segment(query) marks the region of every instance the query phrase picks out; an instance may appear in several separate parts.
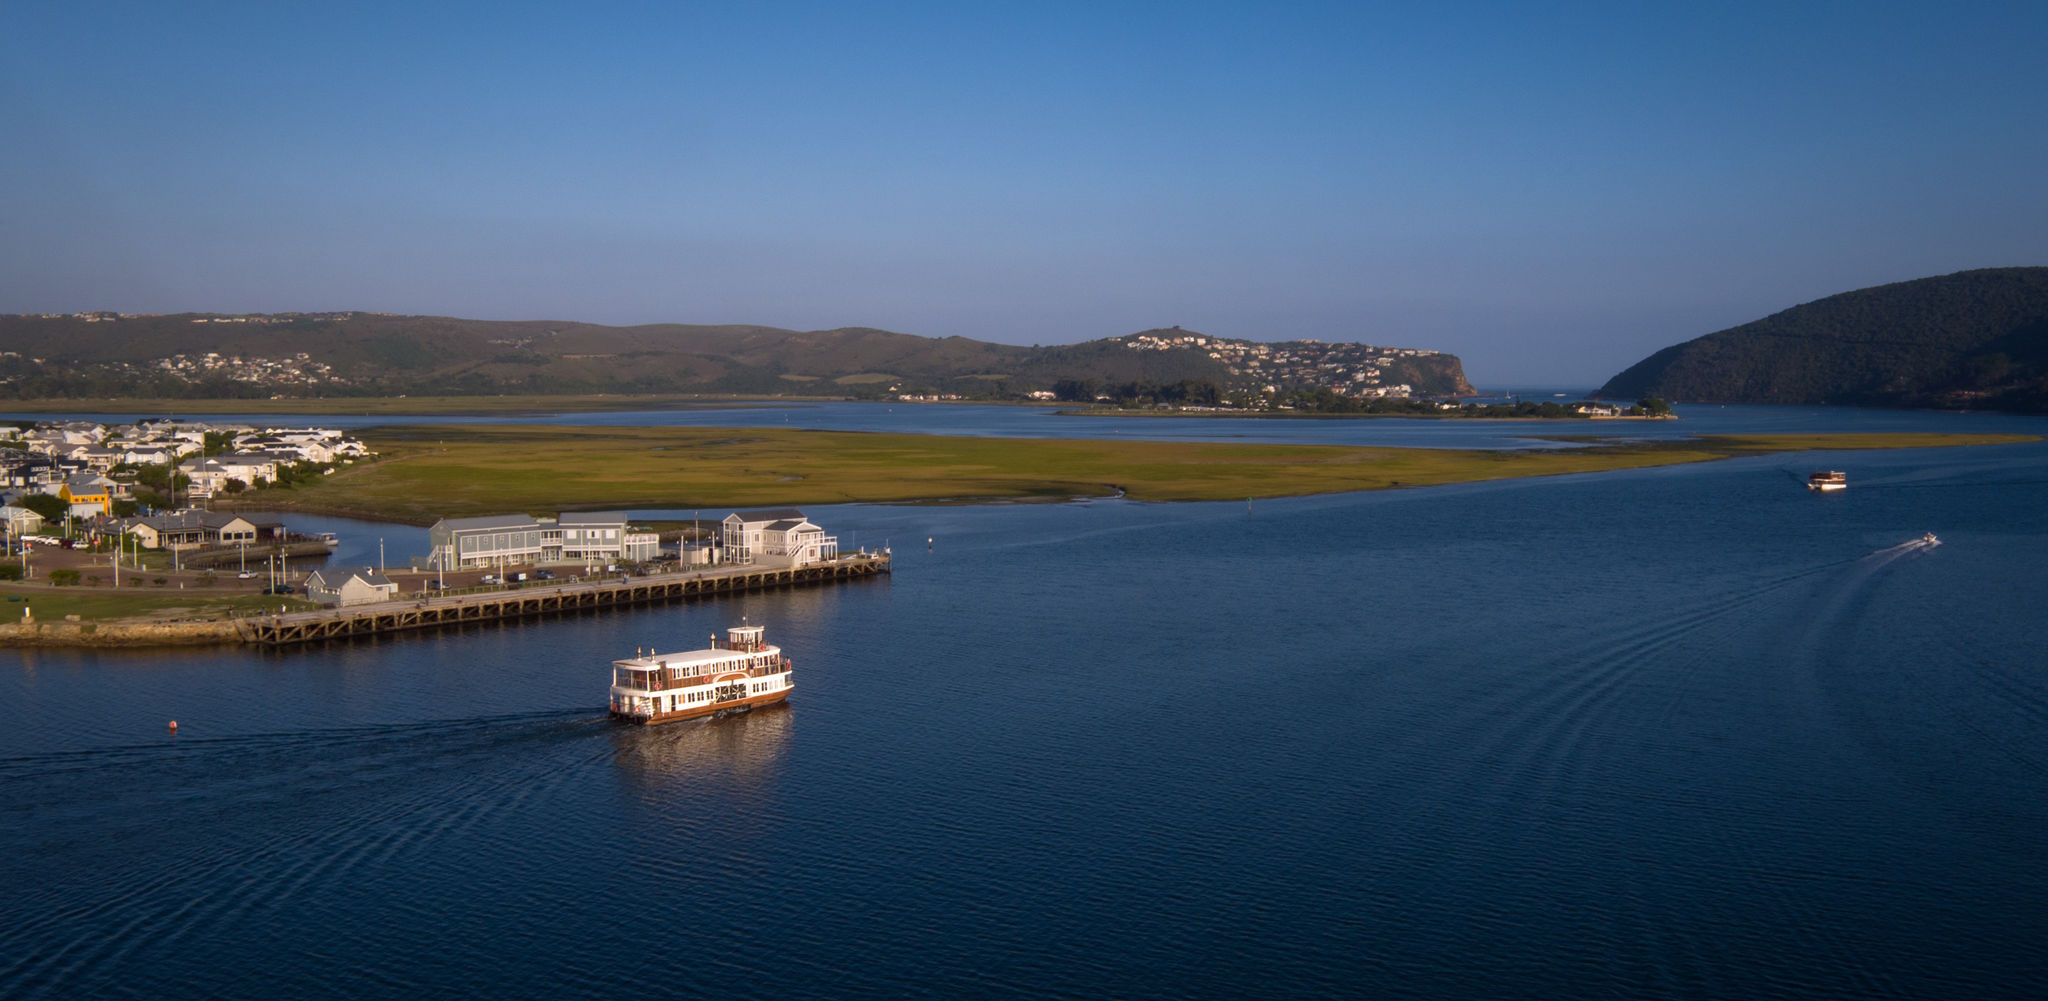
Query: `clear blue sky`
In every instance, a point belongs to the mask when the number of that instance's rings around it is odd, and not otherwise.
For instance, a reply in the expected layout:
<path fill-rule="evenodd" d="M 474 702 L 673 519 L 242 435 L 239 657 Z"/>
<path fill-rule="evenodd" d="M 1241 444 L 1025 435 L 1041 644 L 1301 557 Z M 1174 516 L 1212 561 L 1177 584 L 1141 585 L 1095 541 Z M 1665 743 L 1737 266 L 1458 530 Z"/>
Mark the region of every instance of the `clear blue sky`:
<path fill-rule="evenodd" d="M 1594 384 L 1659 347 L 1838 291 L 1973 267 L 2048 264 L 2048 3 L 1427 4 L 969 3 L 196 4 L 17 3 L 0 32 L 0 312 L 363 309 L 490 318 L 876 327 L 1020 343 L 1074 342 L 1168 324 L 1253 339 L 1318 338 L 1432 347 L 1460 354 L 1480 384 Z"/>

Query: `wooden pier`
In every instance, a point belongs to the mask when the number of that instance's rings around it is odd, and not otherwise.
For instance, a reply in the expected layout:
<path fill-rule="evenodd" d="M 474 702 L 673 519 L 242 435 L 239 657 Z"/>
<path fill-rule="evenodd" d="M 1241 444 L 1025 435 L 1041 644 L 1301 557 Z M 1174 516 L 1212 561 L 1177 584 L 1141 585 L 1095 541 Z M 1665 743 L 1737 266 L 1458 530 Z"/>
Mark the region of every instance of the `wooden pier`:
<path fill-rule="evenodd" d="M 604 581 L 534 585 L 482 594 L 422 598 L 242 619 L 236 624 L 243 639 L 249 643 L 282 646 L 321 640 L 369 636 L 479 622 L 551 615 L 597 609 L 872 577 L 890 572 L 890 556 L 866 553 L 799 567 L 727 567 Z"/>

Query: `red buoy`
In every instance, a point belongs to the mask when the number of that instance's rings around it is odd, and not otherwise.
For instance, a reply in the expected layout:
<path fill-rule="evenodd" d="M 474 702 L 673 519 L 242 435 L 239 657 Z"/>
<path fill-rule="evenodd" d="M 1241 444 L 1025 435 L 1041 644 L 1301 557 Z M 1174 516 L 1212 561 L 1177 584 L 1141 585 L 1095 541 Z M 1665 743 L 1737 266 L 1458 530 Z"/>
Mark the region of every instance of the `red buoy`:
<path fill-rule="evenodd" d="M 169 730 L 174 731 L 178 730 L 178 724 L 176 720 L 170 720 L 168 726 Z"/>

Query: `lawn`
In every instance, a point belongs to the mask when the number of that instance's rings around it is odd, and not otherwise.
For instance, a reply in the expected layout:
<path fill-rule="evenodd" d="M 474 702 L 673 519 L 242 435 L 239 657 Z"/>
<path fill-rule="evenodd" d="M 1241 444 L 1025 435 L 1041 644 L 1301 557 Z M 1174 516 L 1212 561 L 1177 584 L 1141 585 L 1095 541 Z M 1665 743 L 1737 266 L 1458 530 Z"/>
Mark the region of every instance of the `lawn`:
<path fill-rule="evenodd" d="M 210 593 L 199 589 L 167 590 L 150 586 L 116 591 L 111 588 L 59 587 L 0 583 L 0 622 L 19 622 L 25 605 L 31 608 L 37 622 L 60 622 L 68 615 L 77 615 L 86 622 L 139 617 L 186 618 L 220 618 L 237 613 L 275 612 L 281 604 L 294 611 L 315 607 L 309 603 L 291 598 L 247 593 Z"/>

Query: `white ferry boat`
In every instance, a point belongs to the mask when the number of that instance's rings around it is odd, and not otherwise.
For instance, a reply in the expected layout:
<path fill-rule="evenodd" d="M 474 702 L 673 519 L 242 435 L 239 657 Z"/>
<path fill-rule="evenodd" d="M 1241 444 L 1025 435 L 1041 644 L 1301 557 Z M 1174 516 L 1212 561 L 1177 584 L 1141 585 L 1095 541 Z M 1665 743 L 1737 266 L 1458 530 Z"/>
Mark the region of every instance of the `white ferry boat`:
<path fill-rule="evenodd" d="M 1810 474 L 1807 483 L 1810 490 L 1823 492 L 1845 490 L 1847 485 L 1845 471 L 1818 471 Z"/>
<path fill-rule="evenodd" d="M 647 725 L 710 715 L 727 710 L 744 710 L 785 700 L 792 688 L 792 662 L 781 655 L 780 648 L 763 642 L 764 626 L 731 627 L 723 645 L 714 638 L 712 648 L 661 654 L 653 651 L 613 662 L 614 683 L 610 691 L 610 715 L 616 718 Z"/>

